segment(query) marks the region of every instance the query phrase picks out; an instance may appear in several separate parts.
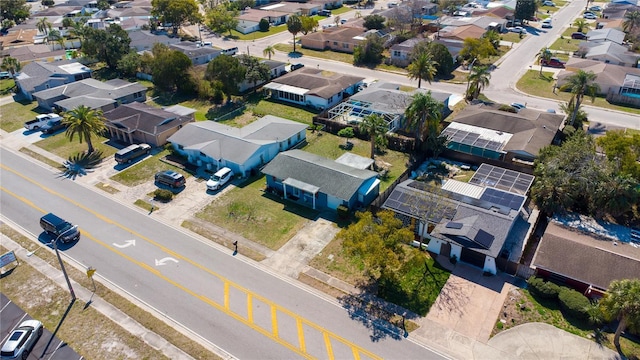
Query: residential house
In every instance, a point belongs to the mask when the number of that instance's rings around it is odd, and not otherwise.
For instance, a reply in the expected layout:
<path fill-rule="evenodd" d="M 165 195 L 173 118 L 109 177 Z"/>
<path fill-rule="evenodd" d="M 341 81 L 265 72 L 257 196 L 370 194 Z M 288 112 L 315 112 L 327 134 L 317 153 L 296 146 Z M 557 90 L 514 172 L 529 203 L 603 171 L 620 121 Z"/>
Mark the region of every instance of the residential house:
<path fill-rule="evenodd" d="M 412 227 L 419 238 L 423 239 L 429 251 L 450 258 L 454 257 L 458 260 L 477 266 L 487 273 L 496 274 L 497 270 L 516 264 L 520 258 L 527 234 L 531 226 L 521 215 L 527 192 L 533 181 L 533 176 L 485 164 L 482 164 L 469 183 L 451 179 L 447 180 L 439 187 L 415 180 L 407 180 L 397 185 L 381 207 L 392 211 L 408 225 Z"/>
<path fill-rule="evenodd" d="M 322 9 L 332 10 L 333 9 L 337 9 L 343 6 L 343 0 L 310 0 L 309 2 L 313 3 L 314 4 L 320 5 Z"/>
<path fill-rule="evenodd" d="M 609 28 L 600 29 L 592 30 L 587 33 L 587 41 L 592 42 L 605 42 L 609 41 L 617 44 L 622 45 L 626 34 L 624 32 L 617 29 Z"/>
<path fill-rule="evenodd" d="M 56 109 L 62 111 L 67 111 L 75 109 L 78 105 L 84 105 L 94 109 L 99 109 L 103 111 L 107 111 L 117 107 L 121 104 L 129 103 L 134 101 L 143 102 L 146 100 L 146 94 L 147 88 L 137 83 L 131 83 L 127 81 L 119 79 L 114 79 L 104 82 L 90 78 L 44 90 L 39 91 L 32 94 L 33 98 L 37 101 L 39 106 L 49 111 Z"/>
<path fill-rule="evenodd" d="M 353 166 L 300 150 L 290 150 L 279 154 L 261 170 L 266 176 L 267 189 L 279 194 L 288 200 L 319 210 L 335 210 L 342 205 L 350 209 L 365 207 L 378 196 L 380 181 L 376 172 Z"/>
<path fill-rule="evenodd" d="M 629 51 L 628 47 L 616 43 L 611 41 L 594 42 L 588 41 L 584 41 L 579 44 L 579 48 L 575 55 L 586 59 L 595 60 L 607 63 L 624 66 L 633 67 L 637 67 L 640 58 L 640 54 Z"/>
<path fill-rule="evenodd" d="M 397 44 L 393 45 L 390 49 L 390 57 L 391 61 L 394 65 L 403 67 L 407 66 L 410 62 L 410 57 L 414 47 L 419 43 L 425 41 L 429 41 L 429 40 L 419 37 L 409 39 Z"/>
<path fill-rule="evenodd" d="M 311 16 L 316 15 L 319 11 L 323 9 L 324 4 L 301 2 L 279 2 L 272 4 L 268 5 L 261 8 L 261 10 L 272 11 L 276 11 L 286 13 L 291 15 L 306 16 Z"/>
<path fill-rule="evenodd" d="M 128 104 L 124 104 L 114 109 L 104 112 L 105 124 L 108 132 L 111 139 L 120 141 L 126 144 L 145 143 L 155 147 L 163 146 L 167 143 L 167 139 L 185 125 L 195 121 L 194 116 L 195 110 L 178 105 L 164 109 L 153 107 L 143 103 L 133 102 Z"/>
<path fill-rule="evenodd" d="M 228 167 L 236 174 L 243 176 L 248 176 L 270 161 L 280 152 L 293 148 L 302 142 L 306 140 L 306 131 L 307 125 L 275 116 L 267 115 L 241 128 L 236 128 L 210 121 L 195 122 L 187 124 L 169 138 L 168 140 L 177 152 L 187 157 L 190 163 L 205 167 L 210 170 Z"/>
<path fill-rule="evenodd" d="M 75 60 L 63 60 L 54 62 L 31 62 L 25 65 L 15 79 L 18 92 L 31 101 L 33 100 L 32 94 L 39 91 L 44 90 L 84 79 L 91 78 L 92 70 Z"/>
<path fill-rule="evenodd" d="M 13 47 L 29 47 L 24 45 L 30 45 L 34 44 L 34 37 L 37 35 L 38 31 L 37 29 L 29 28 L 19 28 L 17 29 L 11 28 L 7 34 L 0 37 L 0 41 L 1 49 L 5 49 Z"/>
<path fill-rule="evenodd" d="M 573 57 L 568 60 L 565 65 L 565 69 L 559 72 L 557 76 L 557 84 L 559 87 L 565 84 L 567 77 L 574 75 L 578 70 L 582 70 L 586 72 L 593 72 L 596 76 L 594 83 L 598 84 L 599 88 L 598 94 L 619 93 L 628 75 L 636 76 L 640 76 L 640 69 L 606 63 L 598 61 Z"/>
<path fill-rule="evenodd" d="M 53 50 L 52 46 L 41 44 L 36 45 L 22 46 L 6 48 L 2 51 L 3 56 L 10 56 L 18 60 L 23 64 L 35 61 L 40 61 L 53 62 L 62 60 L 66 58 L 66 50 L 62 49 Z"/>
<path fill-rule="evenodd" d="M 247 34 L 259 30 L 259 24 L 262 19 L 265 19 L 269 22 L 270 26 L 277 26 L 286 23 L 290 14 L 285 12 L 269 10 L 252 9 L 241 10 L 241 13 L 238 17 L 238 25 L 236 26 L 236 30 L 243 34 Z"/>
<path fill-rule="evenodd" d="M 636 4 L 628 4 L 611 2 L 602 10 L 602 17 L 605 19 L 624 19 L 627 13 L 635 11 L 640 11 L 640 7 Z"/>
<path fill-rule="evenodd" d="M 259 61 L 264 64 L 265 64 L 269 67 L 270 71 L 270 79 L 265 81 L 259 81 L 254 84 L 245 79 L 239 86 L 239 92 L 244 92 L 254 87 L 258 87 L 271 80 L 287 73 L 285 69 L 286 63 L 278 61 L 272 60 L 265 60 L 267 59 Z"/>
<path fill-rule="evenodd" d="M 163 34 L 159 35 L 155 35 L 148 31 L 133 31 L 128 33 L 131 40 L 130 47 L 136 49 L 136 52 L 145 51 L 151 51 L 153 47 L 156 43 L 160 43 L 169 46 L 180 42 L 180 38 L 172 38 L 167 36 Z"/>
<path fill-rule="evenodd" d="M 449 16 L 445 16 L 440 19 L 440 25 L 443 29 L 449 27 L 457 27 L 470 25 L 474 25 L 486 31 L 493 30 L 497 31 L 499 33 L 506 29 L 507 20 L 494 17 L 495 16 L 481 16 L 467 17 Z"/>
<path fill-rule="evenodd" d="M 571 287 L 589 297 L 601 297 L 612 281 L 633 278 L 640 278 L 640 248 L 628 242 L 603 239 L 594 234 L 587 233 L 568 228 L 555 221 L 550 221 L 545 230 L 532 261 L 531 267 L 535 269 L 537 276 Z"/>
<path fill-rule="evenodd" d="M 454 41 L 464 42 L 465 39 L 469 38 L 478 39 L 482 38 L 486 31 L 486 30 L 478 26 L 473 24 L 457 26 L 450 26 L 446 27 L 439 31 L 439 32 L 436 36 L 442 39 L 450 39 Z"/>
<path fill-rule="evenodd" d="M 383 82 L 379 81 L 371 84 L 366 88 L 351 97 L 346 101 L 339 104 L 328 111 L 328 118 L 331 120 L 344 122 L 350 124 L 358 124 L 368 115 L 373 114 L 377 114 L 387 121 L 388 127 L 388 131 L 394 131 L 404 126 L 404 114 L 406 109 L 411 103 L 415 94 L 420 93 L 427 93 L 429 90 L 421 89 L 416 89 L 410 92 L 401 90 L 399 84 Z M 436 91 L 431 91 L 431 96 L 436 100 L 443 104 L 443 117 L 449 113 L 449 99 L 452 94 Z"/>
<path fill-rule="evenodd" d="M 523 109 L 516 113 L 499 110 L 496 105 L 492 106 L 481 104 L 468 106 L 454 117 L 450 123 L 441 133 L 449 139 L 447 146 L 452 156 L 458 155 L 468 161 L 477 163 L 486 162 L 481 159 L 493 159 L 507 164 L 515 162 L 528 166 L 532 166 L 542 148 L 553 143 L 564 120 L 564 115 L 538 111 L 529 109 Z"/>
<path fill-rule="evenodd" d="M 307 48 L 317 50 L 329 50 L 343 52 L 352 54 L 356 46 L 365 40 L 366 30 L 360 28 L 344 27 L 329 27 L 322 31 L 310 33 L 299 38 L 303 48 Z"/>
<path fill-rule="evenodd" d="M 193 65 L 201 65 L 206 64 L 221 54 L 222 54 L 222 50 L 211 48 L 213 47 L 200 46 L 193 42 L 182 41 L 178 43 L 172 44 L 169 45 L 170 49 L 179 51 L 187 55 L 192 62 Z"/>
<path fill-rule="evenodd" d="M 267 89 L 272 98 L 300 105 L 309 106 L 318 109 L 326 109 L 331 107 L 355 93 L 364 80 L 363 77 L 323 71 L 319 69 L 307 68 L 302 68 L 275 79 L 262 88 Z"/>

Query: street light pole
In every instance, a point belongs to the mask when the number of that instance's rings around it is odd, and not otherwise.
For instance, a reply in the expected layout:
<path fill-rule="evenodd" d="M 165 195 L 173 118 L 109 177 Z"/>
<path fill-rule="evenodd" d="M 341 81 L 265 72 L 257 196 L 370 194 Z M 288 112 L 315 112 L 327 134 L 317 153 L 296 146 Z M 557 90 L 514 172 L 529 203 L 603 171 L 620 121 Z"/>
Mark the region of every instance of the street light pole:
<path fill-rule="evenodd" d="M 69 278 L 60 255 L 57 244 L 58 243 L 58 239 L 68 232 L 72 231 L 77 229 L 78 227 L 79 226 L 75 225 L 60 234 L 59 234 L 53 242 L 55 252 L 65 279 L 71 295 L 72 301 L 73 303 L 76 299 L 76 297 Z"/>

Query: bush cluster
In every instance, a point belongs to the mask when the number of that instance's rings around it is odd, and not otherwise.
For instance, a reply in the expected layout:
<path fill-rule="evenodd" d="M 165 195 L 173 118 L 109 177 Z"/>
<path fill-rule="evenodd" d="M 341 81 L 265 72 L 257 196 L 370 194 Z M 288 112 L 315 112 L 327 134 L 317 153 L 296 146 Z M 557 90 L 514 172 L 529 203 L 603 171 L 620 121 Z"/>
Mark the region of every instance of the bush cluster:
<path fill-rule="evenodd" d="M 528 279 L 529 290 L 536 296 L 546 299 L 557 299 L 559 294 L 560 288 L 559 286 L 551 282 L 545 282 L 542 278 L 532 277 Z"/>
<path fill-rule="evenodd" d="M 557 300 L 563 313 L 576 319 L 585 320 L 589 319 L 589 309 L 591 304 L 588 298 L 579 292 L 564 286 L 559 286 L 555 284 L 536 277 L 530 277 L 527 282 L 529 291 L 536 297 L 544 299 Z"/>
<path fill-rule="evenodd" d="M 571 316 L 577 319 L 585 320 L 589 318 L 588 309 L 590 305 L 590 301 L 582 294 L 574 290 L 565 287 L 561 287 L 558 298 L 562 311 Z"/>
<path fill-rule="evenodd" d="M 166 202 L 171 201 L 174 195 L 170 190 L 164 189 L 156 189 L 154 192 L 154 199 L 158 200 L 159 201 Z"/>

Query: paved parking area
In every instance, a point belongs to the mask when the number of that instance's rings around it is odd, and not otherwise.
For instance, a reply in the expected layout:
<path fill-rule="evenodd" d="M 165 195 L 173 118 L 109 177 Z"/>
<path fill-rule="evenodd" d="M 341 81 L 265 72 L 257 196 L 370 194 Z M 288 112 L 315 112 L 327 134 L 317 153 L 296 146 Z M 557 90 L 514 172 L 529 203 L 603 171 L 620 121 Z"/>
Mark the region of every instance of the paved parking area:
<path fill-rule="evenodd" d="M 83 357 L 78 354 L 66 344 L 56 337 L 51 342 L 45 353 L 45 348 L 50 339 L 52 334 L 49 329 L 45 328 L 42 336 L 36 343 L 27 359 L 66 360 L 82 359 Z M 33 319 L 28 315 L 22 309 L 8 299 L 4 294 L 0 293 L 0 325 L 1 343 L 3 344 L 14 328 L 18 326 L 22 321 Z"/>

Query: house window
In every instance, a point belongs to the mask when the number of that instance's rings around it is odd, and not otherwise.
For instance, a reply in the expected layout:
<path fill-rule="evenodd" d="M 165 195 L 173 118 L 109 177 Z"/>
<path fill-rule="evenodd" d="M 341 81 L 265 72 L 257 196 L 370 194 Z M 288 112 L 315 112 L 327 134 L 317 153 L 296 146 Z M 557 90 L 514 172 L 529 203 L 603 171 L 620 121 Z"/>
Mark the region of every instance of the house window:
<path fill-rule="evenodd" d="M 397 50 L 394 50 L 393 52 L 393 56 L 396 57 L 401 57 L 401 52 Z"/>
<path fill-rule="evenodd" d="M 327 99 L 327 100 L 329 103 L 333 101 L 334 96 L 332 96 Z"/>
<path fill-rule="evenodd" d="M 183 150 L 184 148 L 184 146 L 182 145 L 177 145 L 177 147 L 179 150 Z"/>
<path fill-rule="evenodd" d="M 345 43 L 344 42 L 343 47 L 344 49 L 348 49 L 349 48 L 349 44 Z"/>
<path fill-rule="evenodd" d="M 337 46 L 338 44 L 337 40 L 336 42 L 335 40 L 333 43 L 334 46 Z"/>

